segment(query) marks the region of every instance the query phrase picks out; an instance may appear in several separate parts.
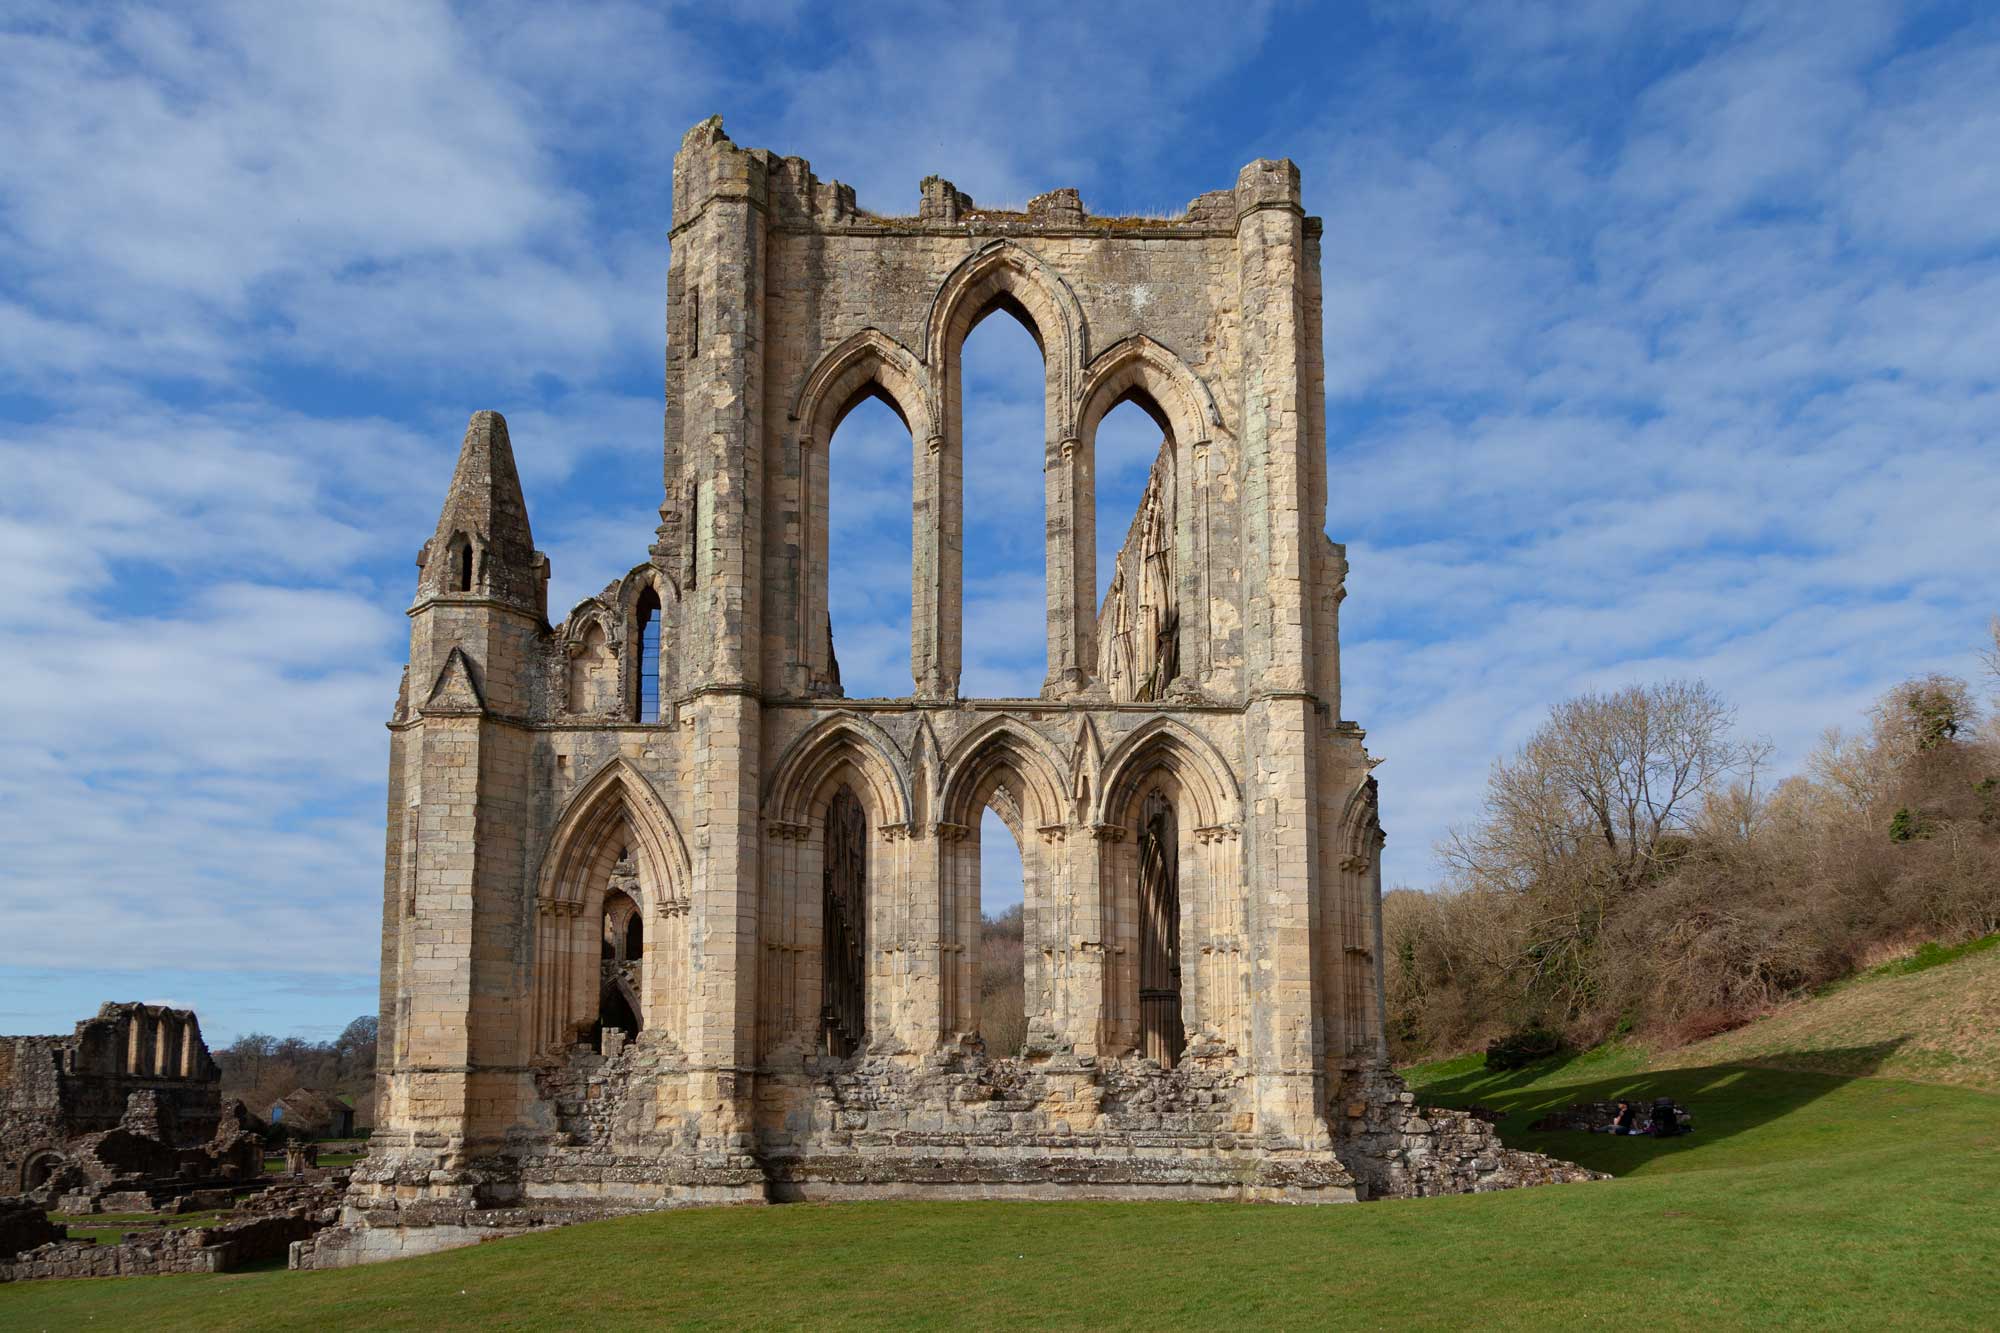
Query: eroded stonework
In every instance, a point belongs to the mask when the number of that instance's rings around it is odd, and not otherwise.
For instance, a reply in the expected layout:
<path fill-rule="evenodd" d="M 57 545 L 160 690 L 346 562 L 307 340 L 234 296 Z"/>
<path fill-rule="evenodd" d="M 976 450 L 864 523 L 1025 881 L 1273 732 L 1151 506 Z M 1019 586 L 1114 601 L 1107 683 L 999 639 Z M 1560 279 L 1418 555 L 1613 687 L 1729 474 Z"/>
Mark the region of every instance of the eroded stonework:
<path fill-rule="evenodd" d="M 65 1036 L 0 1036 L 0 1195 L 40 1193 L 82 1185 L 105 1186 L 126 1179 L 178 1175 L 186 1158 L 205 1169 L 221 1169 L 208 1150 L 224 1124 L 219 1071 L 201 1037 L 198 1019 L 192 1011 L 132 1003 L 109 1003 Z M 247 1173 L 254 1175 L 262 1161 L 260 1152 Z"/>
<path fill-rule="evenodd" d="M 1394 1175 L 1344 1166 L 1351 1100 L 1384 1094 L 1376 795 L 1360 728 L 1341 719 L 1337 621 L 1347 560 L 1327 537 L 1319 222 L 1304 215 L 1294 165 L 1260 160 L 1174 218 L 1091 218 L 1073 189 L 1039 196 L 1020 214 L 983 209 L 945 180 L 926 179 L 916 217 L 878 217 L 800 160 L 736 147 L 713 119 L 690 131 L 675 162 L 662 520 L 646 561 L 551 625 L 547 559 L 535 549 L 504 420 L 474 415 L 437 529 L 420 556 L 409 665 L 393 718 L 384 899 L 379 1125 L 349 1198 L 346 1229 L 315 1241 L 313 1264 L 356 1262 L 612 1209 L 694 1201 L 937 1195 L 1347 1200 Z M 959 352 L 970 328 L 997 310 L 1028 324 L 1045 356 L 1046 677 L 1038 698 L 960 697 L 963 518 Z M 912 692 L 896 699 L 844 699 L 827 607 L 829 442 L 846 411 L 869 396 L 888 402 L 912 433 Z M 993 809 L 1024 853 L 1025 1049 L 985 1051 L 978 1036 L 979 828 Z M 1129 398 L 1159 423 L 1163 444 L 1101 607 L 1095 604 L 1094 447 L 1098 422 Z"/>

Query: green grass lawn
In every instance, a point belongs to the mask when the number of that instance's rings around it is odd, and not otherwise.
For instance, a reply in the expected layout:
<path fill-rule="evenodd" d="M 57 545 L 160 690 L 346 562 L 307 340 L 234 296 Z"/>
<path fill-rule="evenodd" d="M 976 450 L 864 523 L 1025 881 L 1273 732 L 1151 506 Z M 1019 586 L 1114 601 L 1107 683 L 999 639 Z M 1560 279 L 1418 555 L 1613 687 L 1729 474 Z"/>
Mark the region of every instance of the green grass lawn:
<path fill-rule="evenodd" d="M 358 1270 L 20 1284 L 0 1289 L 0 1328 L 564 1328 L 662 1323 L 737 1329 L 774 1323 L 826 1326 L 1274 1326 L 1681 1327 L 1826 1326 L 1992 1327 L 2000 1307 L 2000 1096 L 1968 1089 L 1733 1066 L 1636 1073 L 1636 1060 L 1614 1052 L 1492 1077 L 1469 1059 L 1412 1071 L 1426 1100 L 1508 1109 L 1507 1139 L 1619 1174 L 1617 1181 L 1476 1196 L 1349 1206 L 892 1203 L 686 1210 L 626 1218 Z M 1697 1116 L 1694 1137 L 1670 1141 L 1524 1132 L 1542 1109 L 1624 1093 L 1678 1096 Z"/>

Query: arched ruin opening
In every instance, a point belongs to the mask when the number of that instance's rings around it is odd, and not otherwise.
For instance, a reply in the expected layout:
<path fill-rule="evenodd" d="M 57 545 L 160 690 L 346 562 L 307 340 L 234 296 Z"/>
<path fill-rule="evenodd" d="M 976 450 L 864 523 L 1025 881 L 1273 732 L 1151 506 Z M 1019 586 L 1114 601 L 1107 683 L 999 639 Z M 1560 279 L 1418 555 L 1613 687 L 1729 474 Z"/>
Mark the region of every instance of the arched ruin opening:
<path fill-rule="evenodd" d="M 639 596 L 635 609 L 637 660 L 636 667 L 635 720 L 643 723 L 658 721 L 660 716 L 660 671 L 662 604 L 656 589 L 648 587 Z"/>
<path fill-rule="evenodd" d="M 56 1152 L 42 1152 L 29 1158 L 22 1167 L 21 1192 L 25 1193 L 40 1188 L 64 1165 L 64 1158 Z"/>
<path fill-rule="evenodd" d="M 912 435 L 899 409 L 878 383 L 869 382 L 839 417 L 824 453 L 826 476 L 826 633 L 829 639 L 825 681 L 831 692 L 849 698 L 902 697 L 911 692 Z"/>
<path fill-rule="evenodd" d="M 1140 1053 L 1169 1069 L 1178 1061 L 1186 1046 L 1182 1015 L 1179 868 L 1179 830 L 1174 808 L 1166 793 L 1157 787 L 1149 791 L 1141 806 L 1138 871 Z"/>
<path fill-rule="evenodd" d="M 975 834 L 977 844 L 972 862 L 977 868 L 976 892 L 980 917 L 977 969 L 978 1031 L 988 1057 L 1013 1057 L 1022 1054 L 1027 1035 L 1024 874 L 1023 850 L 1011 828 L 994 805 L 986 806 Z"/>
<path fill-rule="evenodd" d="M 1047 664 L 1045 611 L 1046 555 L 1044 460 L 1046 370 L 1041 335 L 1028 311 L 1003 292 L 975 320 L 959 349 L 959 373 L 950 379 L 960 398 L 964 508 L 964 550 L 978 555 L 963 568 L 962 697 L 1032 697 L 1040 691 Z"/>
<path fill-rule="evenodd" d="M 1171 424 L 1144 389 L 1133 389 L 1103 419 L 1096 433 L 1098 542 L 1098 606 L 1094 674 L 1114 699 L 1144 701 L 1161 700 L 1181 669 L 1180 647 L 1181 631 L 1177 577 L 1177 455 Z"/>
<path fill-rule="evenodd" d="M 601 1052 L 604 1048 L 603 1033 L 615 1029 L 623 1032 L 628 1039 L 642 1032 L 642 970 L 644 958 L 643 917 L 634 899 L 620 889 L 607 892 L 602 913 L 599 1007 L 594 1043 Z"/>
<path fill-rule="evenodd" d="M 868 825 L 860 801 L 845 784 L 836 791 L 828 807 L 824 829 L 821 950 L 822 972 L 820 1036 L 823 1049 L 830 1055 L 844 1058 L 858 1053 L 866 1036 L 865 999 Z"/>

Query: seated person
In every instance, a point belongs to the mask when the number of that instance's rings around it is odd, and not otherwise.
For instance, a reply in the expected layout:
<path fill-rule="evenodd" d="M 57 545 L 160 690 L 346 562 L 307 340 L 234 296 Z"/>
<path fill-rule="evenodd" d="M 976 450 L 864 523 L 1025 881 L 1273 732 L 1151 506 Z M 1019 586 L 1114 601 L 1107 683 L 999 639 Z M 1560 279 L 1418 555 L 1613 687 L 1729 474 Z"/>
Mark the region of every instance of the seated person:
<path fill-rule="evenodd" d="M 1686 1132 L 1680 1121 L 1678 1110 L 1670 1098 L 1660 1097 L 1655 1100 L 1651 1112 L 1650 1132 L 1656 1137 L 1672 1137 Z"/>
<path fill-rule="evenodd" d="M 1620 1098 L 1617 1103 L 1617 1111 L 1613 1122 L 1602 1131 L 1615 1135 L 1638 1135 L 1646 1132 L 1640 1125 L 1638 1111 L 1628 1099 Z"/>

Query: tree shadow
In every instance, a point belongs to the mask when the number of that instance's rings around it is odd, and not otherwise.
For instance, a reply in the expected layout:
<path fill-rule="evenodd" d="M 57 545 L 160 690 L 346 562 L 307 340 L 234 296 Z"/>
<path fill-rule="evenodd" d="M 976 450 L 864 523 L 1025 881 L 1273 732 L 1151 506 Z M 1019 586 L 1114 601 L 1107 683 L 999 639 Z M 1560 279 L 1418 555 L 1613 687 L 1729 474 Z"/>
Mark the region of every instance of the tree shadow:
<path fill-rule="evenodd" d="M 1628 1071 L 1551 1085 L 1544 1082 L 1579 1060 L 1579 1055 L 1558 1056 L 1517 1071 L 1495 1073 L 1479 1070 L 1427 1086 L 1418 1096 L 1422 1103 L 1462 1109 L 1476 1104 L 1506 1113 L 1496 1126 L 1508 1147 L 1544 1153 L 1617 1176 L 1630 1173 L 1658 1160 L 1721 1143 L 1774 1122 L 1873 1072 L 1908 1040 L 1900 1037 L 1863 1046 L 1798 1053 L 1800 1059 L 1838 1066 L 1844 1073 L 1812 1072 L 1744 1062 L 1652 1071 Z M 1546 1115 L 1577 1104 L 1631 1098 L 1643 1110 L 1659 1096 L 1672 1098 L 1692 1115 L 1694 1133 L 1672 1138 L 1614 1136 L 1579 1130 L 1532 1131 L 1528 1127 Z"/>

